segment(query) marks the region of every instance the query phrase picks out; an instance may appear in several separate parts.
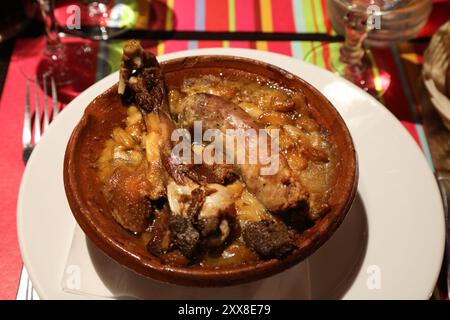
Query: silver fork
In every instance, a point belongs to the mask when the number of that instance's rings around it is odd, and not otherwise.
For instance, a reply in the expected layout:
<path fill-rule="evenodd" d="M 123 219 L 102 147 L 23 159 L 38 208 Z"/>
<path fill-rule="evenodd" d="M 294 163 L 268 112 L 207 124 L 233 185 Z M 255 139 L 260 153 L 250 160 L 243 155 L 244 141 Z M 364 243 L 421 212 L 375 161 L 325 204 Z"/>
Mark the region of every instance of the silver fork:
<path fill-rule="evenodd" d="M 57 92 L 55 82 L 53 76 L 51 79 L 52 111 L 52 116 L 50 119 L 49 114 L 50 109 L 49 107 L 47 93 L 47 78 L 44 76 L 42 80 L 43 84 L 44 97 L 43 104 L 43 112 L 42 127 L 41 124 L 41 112 L 38 92 L 38 82 L 35 78 L 34 85 L 35 111 L 34 112 L 34 135 L 32 140 L 33 125 L 32 127 L 30 108 L 30 87 L 29 80 L 26 81 L 26 94 L 25 105 L 24 122 L 22 138 L 23 146 L 22 158 L 24 163 L 26 164 L 35 146 L 39 141 L 41 136 L 46 130 L 49 124 L 59 113 Z M 22 299 L 29 300 L 34 300 L 34 289 L 30 279 L 27 274 L 23 265 L 22 270 L 17 297 L 21 296 Z M 25 292 L 24 297 L 21 292 Z"/>
<path fill-rule="evenodd" d="M 49 117 L 49 109 L 47 93 L 47 78 L 44 76 L 42 80 L 43 84 L 44 97 L 43 104 L 43 114 L 42 127 L 41 124 L 41 112 L 38 93 L 38 82 L 35 78 L 34 85 L 34 97 L 35 101 L 34 122 L 34 137 L 32 137 L 33 126 L 31 122 L 30 105 L 30 87 L 29 80 L 26 81 L 26 95 L 25 108 L 23 132 L 22 138 L 23 146 L 22 158 L 24 163 L 26 164 L 35 146 L 39 142 L 41 135 L 45 132 L 50 122 L 59 114 L 57 92 L 55 82 L 53 76 L 51 79 L 52 109 L 52 118 Z"/>

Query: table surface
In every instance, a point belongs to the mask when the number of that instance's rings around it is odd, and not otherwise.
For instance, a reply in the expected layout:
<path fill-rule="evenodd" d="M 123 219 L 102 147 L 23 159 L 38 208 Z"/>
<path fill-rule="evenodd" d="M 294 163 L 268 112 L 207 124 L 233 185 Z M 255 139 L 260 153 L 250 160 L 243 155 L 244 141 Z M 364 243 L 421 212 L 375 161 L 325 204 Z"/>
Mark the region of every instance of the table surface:
<path fill-rule="evenodd" d="M 139 0 L 140 12 L 151 12 L 150 19 L 148 14 L 143 14 L 135 29 L 108 43 L 92 43 L 99 55 L 107 58 L 113 70 L 104 70 L 98 67 L 92 71 L 92 78 L 86 80 L 86 85 L 102 78 L 119 66 L 123 38 L 141 38 L 144 46 L 158 55 L 181 50 L 210 47 L 237 47 L 271 51 L 302 59 L 309 50 L 319 44 L 343 40 L 330 26 L 325 0 L 160 0 L 151 2 L 151 8 L 146 8 L 148 2 Z M 0 124 L 2 128 L 0 160 L 0 228 L 2 235 L 0 242 L 0 299 L 16 299 L 22 264 L 16 233 L 16 209 L 17 195 L 23 170 L 21 138 L 25 95 L 25 78 L 18 65 L 26 63 L 29 68 L 36 67 L 35 52 L 24 48 L 43 48 L 42 25 L 35 21 L 19 38 L 0 45 Z M 450 17 L 450 0 L 435 0 L 432 14 L 427 24 L 416 39 L 394 47 L 369 49 L 375 65 L 375 71 L 380 74 L 387 73 L 390 77 L 390 85 L 385 94 L 378 99 L 398 118 L 421 148 L 432 169 L 450 170 L 450 132 L 445 129 L 430 102 L 421 80 L 421 68 L 423 61 L 423 54 L 434 31 Z M 58 88 L 61 106 L 65 105 L 86 86 Z M 435 299 L 447 299 L 443 271 L 434 294 Z M 315 64 L 330 69 L 327 56 L 338 53 L 324 50 L 325 54 L 316 56 Z"/>

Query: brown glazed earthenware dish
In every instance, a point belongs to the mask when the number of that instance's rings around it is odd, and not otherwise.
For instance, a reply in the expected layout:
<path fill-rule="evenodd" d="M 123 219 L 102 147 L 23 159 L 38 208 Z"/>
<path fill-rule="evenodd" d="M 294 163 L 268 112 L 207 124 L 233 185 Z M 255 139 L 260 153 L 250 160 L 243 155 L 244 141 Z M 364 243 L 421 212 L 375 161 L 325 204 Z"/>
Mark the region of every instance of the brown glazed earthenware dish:
<path fill-rule="evenodd" d="M 96 163 L 106 140 L 110 138 L 113 128 L 121 125 L 127 114 L 127 107 L 123 105 L 117 91 L 117 84 L 101 94 L 86 108 L 84 115 L 74 130 L 67 146 L 64 163 L 64 185 L 69 204 L 76 220 L 91 241 L 110 257 L 122 265 L 140 274 L 158 280 L 183 285 L 206 286 L 222 286 L 238 284 L 267 277 L 293 266 L 310 255 L 329 239 L 344 219 L 351 206 L 357 189 L 358 169 L 355 151 L 351 136 L 342 118 L 330 102 L 318 91 L 305 81 L 288 72 L 268 64 L 244 58 L 225 56 L 199 56 L 172 60 L 161 64 L 169 87 L 179 86 L 185 77 L 195 77 L 202 74 L 230 74 L 243 71 L 274 82 L 293 90 L 302 90 L 309 101 L 312 115 L 318 124 L 330 132 L 330 139 L 337 148 L 339 156 L 336 185 L 333 189 L 329 199 L 330 211 L 317 221 L 314 226 L 302 233 L 297 244 L 298 248 L 282 259 L 273 259 L 252 264 L 219 269 L 201 266 L 177 267 L 162 264 L 160 260 L 148 252 L 140 239 L 124 229 L 115 221 L 109 212 L 107 204 L 101 191 L 101 186 L 96 169 Z"/>

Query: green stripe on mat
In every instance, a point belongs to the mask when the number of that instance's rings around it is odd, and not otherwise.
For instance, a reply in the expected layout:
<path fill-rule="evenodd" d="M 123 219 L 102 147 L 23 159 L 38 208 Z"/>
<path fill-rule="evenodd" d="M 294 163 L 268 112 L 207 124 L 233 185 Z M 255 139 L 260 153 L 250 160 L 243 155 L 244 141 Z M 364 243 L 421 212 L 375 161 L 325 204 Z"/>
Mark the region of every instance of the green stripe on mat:
<path fill-rule="evenodd" d="M 295 27 L 295 31 L 298 33 L 305 32 L 306 29 L 303 18 L 303 9 L 301 5 L 301 2 L 297 0 L 293 0 L 292 3 L 292 11 Z M 305 48 L 304 43 L 303 43 L 299 41 L 291 41 L 291 49 L 293 57 L 294 57 L 298 59 L 303 60 L 303 59 L 305 55 Z"/>
<path fill-rule="evenodd" d="M 305 20 L 307 31 L 308 32 L 317 32 L 315 24 L 316 22 L 316 15 L 317 13 L 315 9 L 316 5 L 311 2 L 313 1 L 302 1 Z M 320 67 L 325 68 L 325 64 L 323 59 L 323 55 L 315 53 L 314 56 L 314 64 Z M 306 54 L 311 50 L 317 46 L 320 45 L 320 42 L 309 42 L 309 50 L 304 52 Z"/>
<path fill-rule="evenodd" d="M 109 62 L 111 66 L 111 72 L 114 72 L 118 70 L 120 66 L 122 54 L 122 50 L 124 41 L 117 40 L 115 41 L 110 43 Z"/>
<path fill-rule="evenodd" d="M 235 0 L 229 0 L 228 2 L 228 6 L 229 24 L 229 30 L 230 32 L 234 32 L 236 31 L 236 27 L 235 10 Z"/>

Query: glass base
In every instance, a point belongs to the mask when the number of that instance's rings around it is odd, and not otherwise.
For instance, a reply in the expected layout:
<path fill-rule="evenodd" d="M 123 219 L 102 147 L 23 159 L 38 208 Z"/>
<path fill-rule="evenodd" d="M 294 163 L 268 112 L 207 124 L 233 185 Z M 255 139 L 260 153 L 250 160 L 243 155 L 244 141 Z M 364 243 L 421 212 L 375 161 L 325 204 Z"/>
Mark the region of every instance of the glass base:
<path fill-rule="evenodd" d="M 131 0 L 125 1 L 106 0 L 88 1 L 76 1 L 76 6 L 80 11 L 73 11 L 74 0 L 62 0 L 56 2 L 56 6 L 54 12 L 57 23 L 65 33 L 94 40 L 107 40 L 118 36 L 135 26 L 139 16 L 138 14 L 140 6 L 142 6 L 141 10 L 145 10 L 150 5 L 150 1 L 146 0 L 142 1 Z M 74 19 L 75 13 L 79 13 L 79 20 Z"/>
<path fill-rule="evenodd" d="M 54 78 L 57 87 L 73 85 L 81 89 L 87 87 L 96 81 L 96 76 L 97 70 L 102 70 L 103 75 L 111 72 L 111 66 L 106 57 L 100 57 L 96 49 L 88 41 L 65 41 L 68 39 L 61 38 L 61 47 L 51 48 L 46 48 L 44 42 L 39 43 L 40 48 L 29 48 L 36 53 L 32 58 L 37 62 L 27 63 L 21 65 L 21 70 L 26 78 L 32 80 L 37 79 L 40 83 L 44 77 L 48 79 Z"/>
<path fill-rule="evenodd" d="M 378 69 L 371 57 L 370 52 L 366 51 L 366 53 L 362 60 L 360 65 L 347 65 L 340 60 L 340 51 L 343 45 L 342 43 L 329 43 L 316 46 L 307 53 L 304 58 L 305 61 L 314 64 L 319 64 L 319 61 L 323 61 L 325 67 L 331 71 L 343 77 L 356 85 L 376 98 L 383 96 L 390 84 L 390 77 L 388 73 Z"/>

